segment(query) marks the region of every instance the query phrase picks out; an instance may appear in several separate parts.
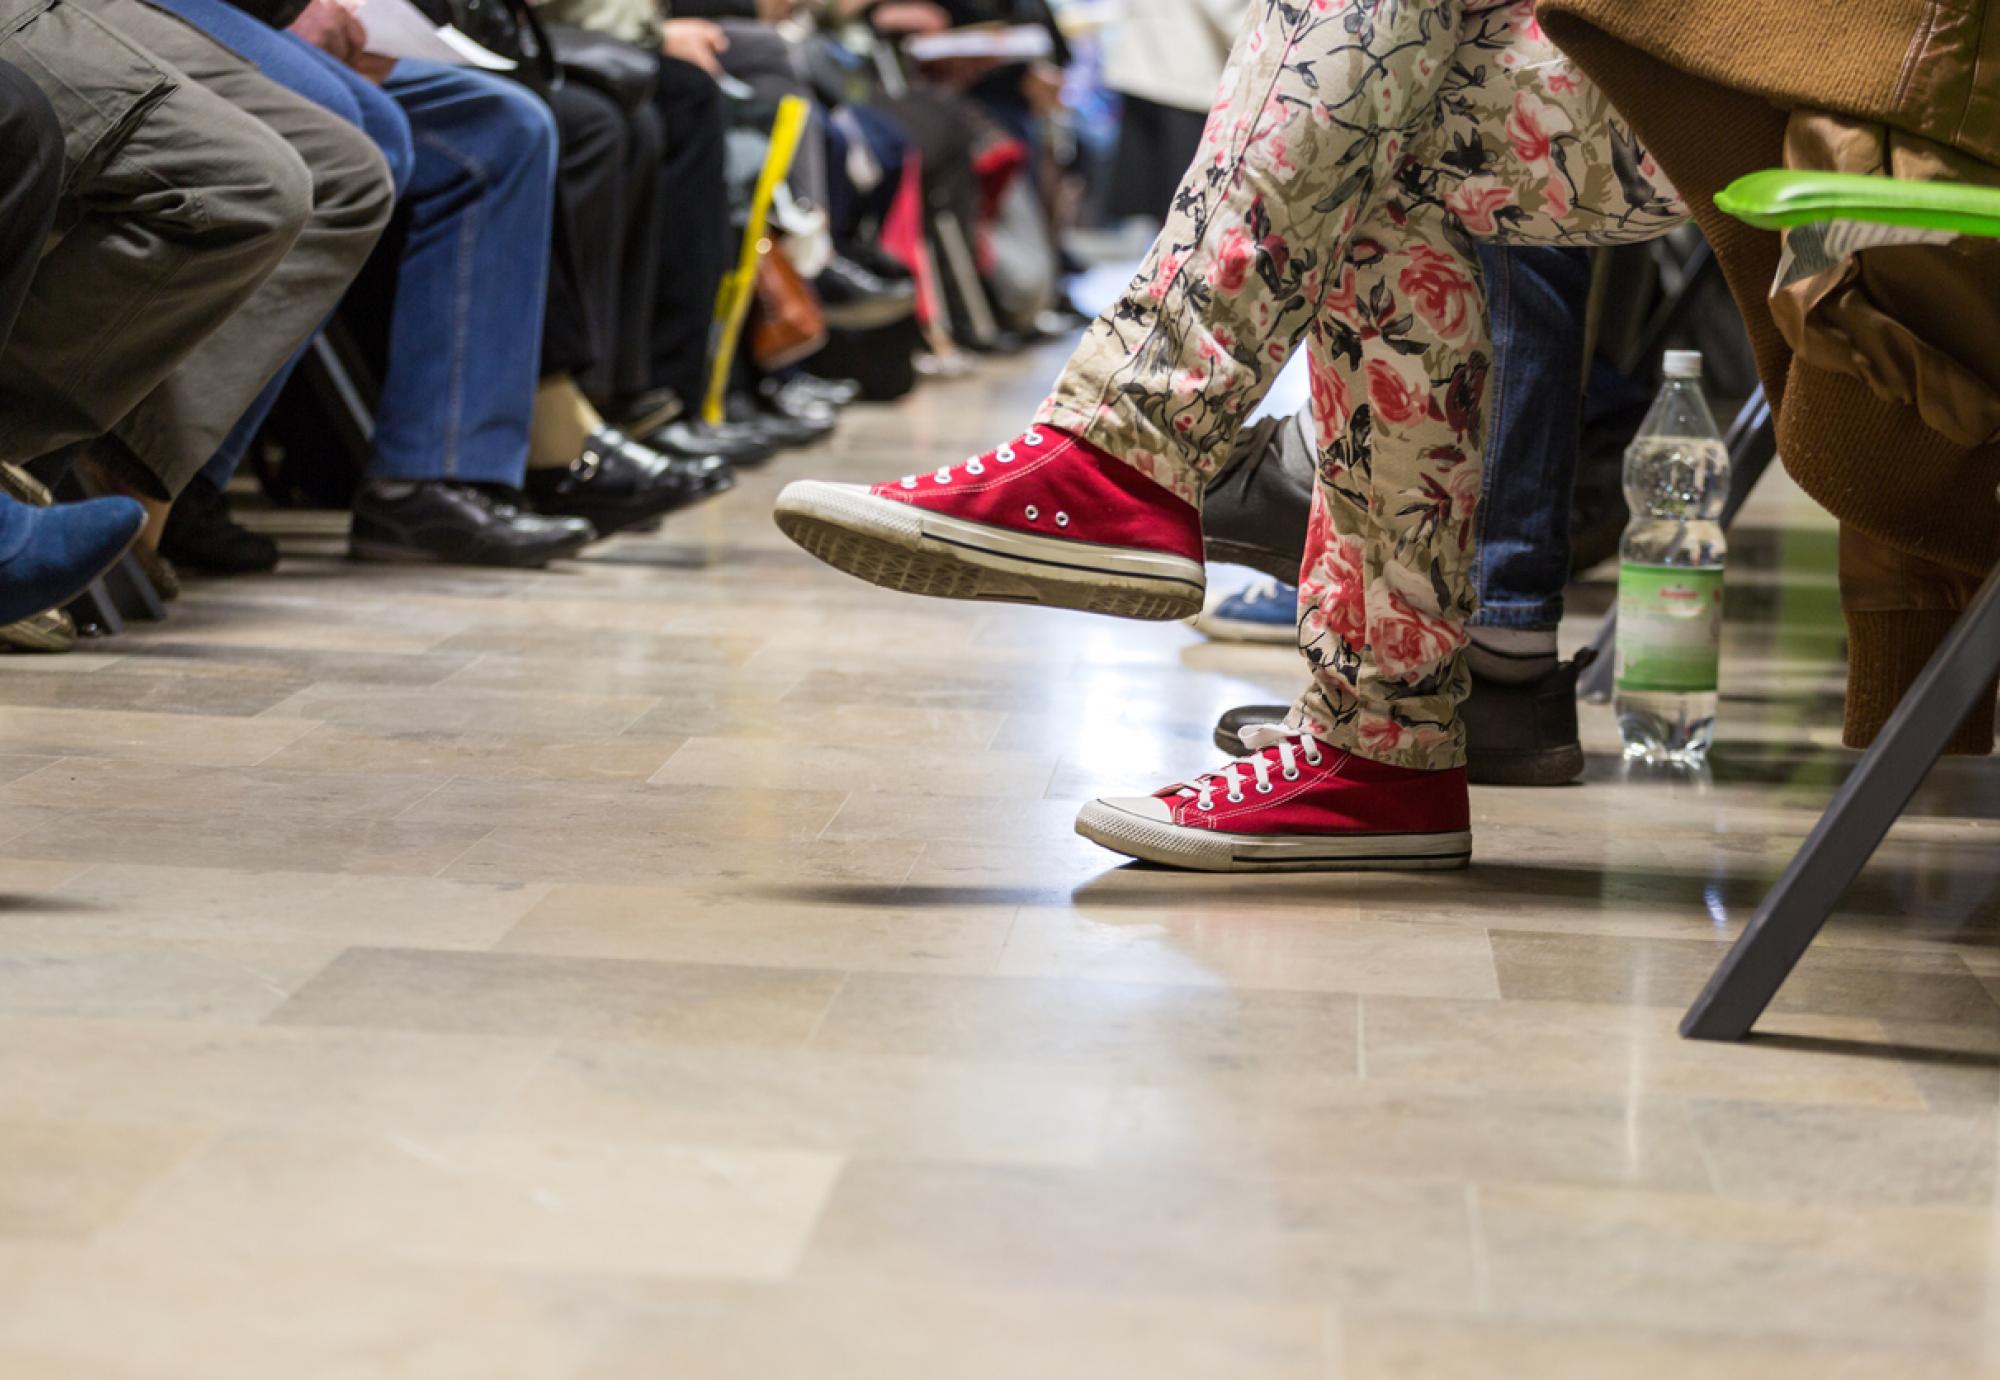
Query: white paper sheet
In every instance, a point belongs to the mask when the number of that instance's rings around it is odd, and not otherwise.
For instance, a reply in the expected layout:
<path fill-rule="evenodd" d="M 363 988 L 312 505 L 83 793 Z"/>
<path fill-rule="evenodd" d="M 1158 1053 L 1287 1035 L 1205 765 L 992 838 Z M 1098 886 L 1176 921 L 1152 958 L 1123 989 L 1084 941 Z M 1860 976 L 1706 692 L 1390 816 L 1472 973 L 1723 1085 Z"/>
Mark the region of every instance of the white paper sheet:
<path fill-rule="evenodd" d="M 368 31 L 367 51 L 381 57 L 424 60 L 496 71 L 511 71 L 517 64 L 479 45 L 451 26 L 437 26 L 408 0 L 346 0 L 346 4 Z"/>
<path fill-rule="evenodd" d="M 1035 61 L 1049 58 L 1054 52 L 1053 40 L 1046 28 L 1039 25 L 1021 25 L 1009 27 L 970 27 L 911 38 L 905 43 L 905 50 L 915 61 L 928 62 L 957 58 L 983 58 L 1012 62 Z"/>

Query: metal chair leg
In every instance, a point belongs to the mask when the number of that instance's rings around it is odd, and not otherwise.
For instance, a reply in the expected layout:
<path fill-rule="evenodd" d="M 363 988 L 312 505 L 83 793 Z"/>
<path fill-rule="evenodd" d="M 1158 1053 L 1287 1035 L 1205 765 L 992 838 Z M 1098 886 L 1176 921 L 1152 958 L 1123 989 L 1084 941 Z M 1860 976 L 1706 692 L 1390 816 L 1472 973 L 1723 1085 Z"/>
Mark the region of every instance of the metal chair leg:
<path fill-rule="evenodd" d="M 118 636 L 126 631 L 126 622 L 104 581 L 100 579 L 89 586 L 65 607 L 80 631 L 91 631 L 100 636 Z"/>
<path fill-rule="evenodd" d="M 1776 456 L 1775 426 L 1761 384 L 1735 417 L 1724 438 L 1731 458 L 1731 489 L 1721 521 L 1725 531 L 1730 528 Z M 1604 617 L 1590 645 L 1598 657 L 1578 680 L 1579 700 L 1593 704 L 1609 703 L 1615 688 L 1616 604 Z"/>
<path fill-rule="evenodd" d="M 1880 844 L 1967 715 L 1983 705 L 2000 667 L 2000 569 L 1996 569 L 1843 787 L 1682 1022 L 1681 1033 L 1691 1039 L 1734 1041 L 1747 1035 L 1845 893 Z"/>

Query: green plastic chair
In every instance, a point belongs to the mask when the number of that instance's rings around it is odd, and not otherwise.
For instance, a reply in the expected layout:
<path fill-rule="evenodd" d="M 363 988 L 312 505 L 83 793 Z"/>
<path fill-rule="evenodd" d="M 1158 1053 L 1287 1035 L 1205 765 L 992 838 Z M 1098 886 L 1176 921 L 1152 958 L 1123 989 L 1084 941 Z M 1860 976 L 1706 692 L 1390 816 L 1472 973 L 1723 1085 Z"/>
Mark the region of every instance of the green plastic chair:
<path fill-rule="evenodd" d="M 1722 212 L 1758 228 L 1777 230 L 1830 221 L 1849 221 L 2000 239 L 2000 189 L 1938 182 L 1923 183 L 1851 174 L 1773 170 L 1746 175 L 1718 193 L 1714 202 Z"/>
<path fill-rule="evenodd" d="M 1832 802 L 1820 822 L 1684 1019 L 1680 1030 L 1687 1038 L 1734 1041 L 1746 1036 L 1909 802 L 1960 723 L 1984 701 L 2000 665 L 2000 570 L 1995 571 Z M 2000 189 L 1838 174 L 1768 171 L 1743 177 L 1715 197 L 1718 208 L 1756 227 L 1772 229 L 1835 221 L 2000 238 Z"/>

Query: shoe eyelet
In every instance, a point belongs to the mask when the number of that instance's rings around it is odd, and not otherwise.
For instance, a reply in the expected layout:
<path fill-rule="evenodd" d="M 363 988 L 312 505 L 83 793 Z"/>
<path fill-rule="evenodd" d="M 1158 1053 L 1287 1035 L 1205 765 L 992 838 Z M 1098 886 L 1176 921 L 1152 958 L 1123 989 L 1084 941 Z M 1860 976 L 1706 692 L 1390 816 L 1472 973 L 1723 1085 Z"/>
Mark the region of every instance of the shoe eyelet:
<path fill-rule="evenodd" d="M 1308 765 L 1316 768 L 1322 765 L 1324 761 L 1323 756 L 1309 756 L 1305 759 Z"/>
<path fill-rule="evenodd" d="M 1213 801 L 1202 801 L 1197 803 L 1197 809 L 1203 812 L 1212 812 L 1215 808 Z"/>
<path fill-rule="evenodd" d="M 940 485 L 948 485 L 954 477 L 950 468 L 944 468 L 937 471 L 933 476 L 934 482 Z"/>
<path fill-rule="evenodd" d="M 1227 802 L 1233 804 L 1240 804 L 1244 802 L 1245 796 L 1239 792 L 1230 794 L 1226 798 Z"/>
<path fill-rule="evenodd" d="M 1267 782 L 1259 785 L 1255 787 L 1258 794 L 1267 796 L 1273 793 L 1275 786 Z"/>
<path fill-rule="evenodd" d="M 919 487 L 919 482 L 916 477 L 912 476 L 903 478 L 900 482 L 900 488 L 907 490 L 913 490 Z"/>
<path fill-rule="evenodd" d="M 1028 505 L 1025 510 L 1025 516 L 1030 521 L 1037 521 L 1039 518 L 1039 511 L 1037 507 L 1033 505 Z"/>
<path fill-rule="evenodd" d="M 1289 782 L 1293 782 L 1300 779 L 1301 773 L 1296 769 L 1294 769 L 1283 773 L 1283 779 Z"/>
<path fill-rule="evenodd" d="M 994 453 L 1000 464 L 1012 464 L 1017 458 L 1017 454 L 1011 445 L 1002 447 Z"/>
<path fill-rule="evenodd" d="M 1022 438 L 1032 447 L 1039 447 L 1045 443 L 1045 435 L 1038 430 L 1030 429 Z"/>
<path fill-rule="evenodd" d="M 978 460 L 972 460 L 966 466 L 966 471 L 969 475 L 978 476 L 985 474 L 985 467 L 982 461 Z"/>
<path fill-rule="evenodd" d="M 1058 526 L 1066 528 L 1070 523 L 1069 515 L 1065 512 L 1058 511 L 1055 516 L 1055 521 Z"/>

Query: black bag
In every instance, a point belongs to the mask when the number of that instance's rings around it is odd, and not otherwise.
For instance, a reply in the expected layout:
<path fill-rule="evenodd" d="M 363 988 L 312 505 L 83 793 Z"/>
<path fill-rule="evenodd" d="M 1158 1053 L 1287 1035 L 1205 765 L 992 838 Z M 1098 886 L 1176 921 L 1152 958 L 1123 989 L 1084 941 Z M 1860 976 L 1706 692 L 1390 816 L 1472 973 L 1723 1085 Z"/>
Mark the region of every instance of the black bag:
<path fill-rule="evenodd" d="M 545 95 L 559 84 L 560 75 L 549 38 L 526 0 L 414 0 L 418 8 L 436 24 L 451 26 L 490 51 L 517 64 L 511 76 Z"/>
<path fill-rule="evenodd" d="M 617 102 L 629 115 L 650 104 L 658 81 L 659 58 L 647 49 L 594 31 L 567 25 L 548 25 L 545 31 L 563 78 L 597 90 Z"/>

